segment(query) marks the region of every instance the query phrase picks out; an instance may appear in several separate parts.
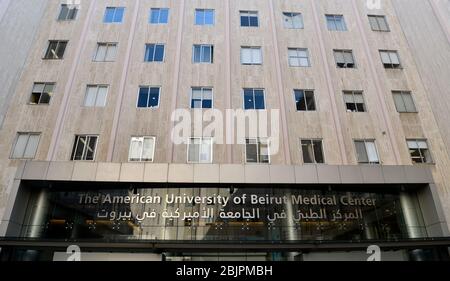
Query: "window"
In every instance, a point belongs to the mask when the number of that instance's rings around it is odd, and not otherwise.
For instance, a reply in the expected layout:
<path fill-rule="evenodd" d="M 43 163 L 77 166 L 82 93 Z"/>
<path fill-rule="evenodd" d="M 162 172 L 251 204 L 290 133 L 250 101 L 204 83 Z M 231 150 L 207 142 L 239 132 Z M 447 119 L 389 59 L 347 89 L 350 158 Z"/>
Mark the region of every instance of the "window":
<path fill-rule="evenodd" d="M 196 63 L 213 63 L 214 49 L 215 48 L 211 45 L 194 45 L 193 48 L 193 62 Z"/>
<path fill-rule="evenodd" d="M 407 140 L 407 143 L 411 157 L 413 163 L 432 163 L 432 160 L 430 152 L 426 140 L 416 139 L 409 139 L 411 140 Z"/>
<path fill-rule="evenodd" d="M 346 31 L 347 29 L 344 19 L 343 15 L 326 15 L 326 18 L 328 30 L 333 31 Z"/>
<path fill-rule="evenodd" d="M 167 8 L 152 8 L 150 12 L 150 23 L 153 24 L 167 24 L 168 22 L 169 13 L 169 9 Z"/>
<path fill-rule="evenodd" d="M 397 51 L 380 50 L 381 59 L 383 64 L 385 68 L 401 68 L 400 61 Z"/>
<path fill-rule="evenodd" d="M 417 112 L 411 93 L 407 91 L 392 91 L 396 108 L 399 113 L 413 113 Z"/>
<path fill-rule="evenodd" d="M 295 98 L 296 106 L 297 111 L 314 111 L 316 110 L 314 94 L 314 91 L 310 90 L 294 90 L 294 94 Z"/>
<path fill-rule="evenodd" d="M 386 32 L 390 31 L 387 21 L 385 16 L 377 15 L 370 15 L 368 16 L 370 24 L 370 25 L 373 31 L 382 31 Z"/>
<path fill-rule="evenodd" d="M 248 65 L 258 65 L 262 64 L 262 52 L 261 47 L 241 47 L 241 64 Z"/>
<path fill-rule="evenodd" d="M 304 28 L 302 14 L 298 13 L 284 12 L 283 15 L 284 27 L 290 29 L 300 29 Z"/>
<path fill-rule="evenodd" d="M 84 102 L 84 106 L 89 107 L 104 107 L 106 104 L 107 94 L 108 90 L 108 86 L 104 85 L 88 85 L 87 88 Z"/>
<path fill-rule="evenodd" d="M 74 161 L 75 160 L 93 161 L 95 157 L 95 153 L 98 139 L 98 136 L 92 135 L 77 135 L 76 134 L 72 153 L 71 160 Z"/>
<path fill-rule="evenodd" d="M 68 41 L 54 40 L 50 40 L 49 43 L 48 48 L 44 57 L 44 59 L 63 59 L 64 54 Z"/>
<path fill-rule="evenodd" d="M 350 50 L 334 50 L 334 55 L 336 63 L 338 68 L 353 68 L 355 67 L 355 63 L 352 51 Z"/>
<path fill-rule="evenodd" d="M 363 93 L 360 91 L 344 91 L 344 101 L 346 105 L 346 108 L 348 112 L 365 112 L 366 110 L 364 102 Z"/>
<path fill-rule="evenodd" d="M 212 138 L 207 137 L 203 137 L 203 138 L 198 137 L 196 138 L 190 138 L 188 144 L 188 163 L 212 163 Z"/>
<path fill-rule="evenodd" d="M 258 16 L 258 12 L 256 11 L 240 11 L 240 18 L 241 26 L 244 27 L 258 27 L 259 25 Z"/>
<path fill-rule="evenodd" d="M 215 10 L 209 9 L 196 9 L 195 12 L 195 25 L 214 25 L 215 20 L 214 11 Z"/>
<path fill-rule="evenodd" d="M 246 155 L 246 163 L 270 163 L 269 145 L 266 139 L 258 138 L 247 138 L 246 141 L 246 147 L 245 151 Z"/>
<path fill-rule="evenodd" d="M 358 163 L 363 164 L 378 164 L 380 163 L 377 150 L 375 145 L 375 141 L 373 140 L 355 140 L 355 144 L 357 155 L 357 159 Z"/>
<path fill-rule="evenodd" d="M 155 108 L 159 106 L 160 88 L 161 87 L 155 87 L 141 86 L 139 89 L 137 105 L 138 108 Z"/>
<path fill-rule="evenodd" d="M 213 95 L 212 88 L 208 88 L 197 87 L 193 88 L 192 87 L 191 100 L 191 108 L 212 108 L 213 99 Z"/>
<path fill-rule="evenodd" d="M 53 95 L 54 83 L 34 83 L 30 99 L 30 104 L 49 104 L 50 102 L 51 96 Z"/>
<path fill-rule="evenodd" d="M 261 110 L 265 109 L 264 90 L 265 89 L 259 89 L 247 88 L 245 89 L 244 90 L 244 109 L 247 110 L 255 109 L 256 110 Z"/>
<path fill-rule="evenodd" d="M 305 140 L 306 139 L 302 140 L 301 141 L 301 146 L 303 158 L 303 162 L 306 163 L 324 163 L 324 160 L 322 148 L 322 140 L 313 140 L 315 139 L 309 140 L 311 139 Z"/>
<path fill-rule="evenodd" d="M 38 146 L 40 138 L 40 133 L 18 133 L 17 136 L 11 155 L 12 160 L 13 159 L 33 159 L 35 156 Z"/>
<path fill-rule="evenodd" d="M 115 61 L 116 57 L 117 45 L 117 43 L 98 43 L 97 46 L 96 52 L 94 57 L 94 61 L 99 62 L 111 62 Z"/>
<path fill-rule="evenodd" d="M 289 48 L 288 50 L 288 54 L 289 66 L 296 67 L 308 67 L 310 66 L 309 55 L 308 49 L 300 48 Z"/>
<path fill-rule="evenodd" d="M 146 44 L 145 61 L 148 62 L 163 62 L 164 58 L 165 49 L 163 44 Z"/>
<path fill-rule="evenodd" d="M 58 20 L 64 21 L 75 20 L 78 12 L 78 7 L 77 7 L 73 5 L 70 6 L 66 4 L 62 4 L 61 7 L 60 13 L 58 17 Z"/>
<path fill-rule="evenodd" d="M 129 161 L 146 162 L 152 162 L 154 157 L 155 139 L 155 137 L 141 136 L 143 137 L 133 137 L 131 138 L 129 154 Z"/>
<path fill-rule="evenodd" d="M 122 22 L 125 8 L 123 7 L 107 7 L 105 13 L 103 22 L 106 23 L 120 23 Z"/>

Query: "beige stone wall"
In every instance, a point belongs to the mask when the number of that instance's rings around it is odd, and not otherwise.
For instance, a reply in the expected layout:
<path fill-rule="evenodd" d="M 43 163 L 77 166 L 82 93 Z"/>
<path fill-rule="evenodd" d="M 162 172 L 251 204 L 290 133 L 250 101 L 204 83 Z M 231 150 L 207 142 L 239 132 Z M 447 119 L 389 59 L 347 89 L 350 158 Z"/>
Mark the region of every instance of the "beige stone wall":
<path fill-rule="evenodd" d="M 448 113 L 443 110 L 432 111 L 439 104 L 424 82 L 422 70 L 417 65 L 415 50 L 410 47 L 404 25 L 413 23 L 403 20 L 398 11 L 403 9 L 411 10 L 411 14 L 420 13 L 421 8 L 399 0 L 382 0 L 382 10 L 369 10 L 362 0 L 246 0 L 195 0 L 189 1 L 167 0 L 101 0 L 93 1 L 81 0 L 81 9 L 76 21 L 56 22 L 60 0 L 51 0 L 11 102 L 1 134 L 0 152 L 1 188 L 5 191 L 0 206 L 4 206 L 7 199 L 7 189 L 18 161 L 8 159 L 17 131 L 43 132 L 35 160 L 69 161 L 75 134 L 100 134 L 96 158 L 98 162 L 127 162 L 130 137 L 134 135 L 156 135 L 155 163 L 186 163 L 186 145 L 173 146 L 170 140 L 171 114 L 175 108 L 189 108 L 190 87 L 207 86 L 214 88 L 214 109 L 242 108 L 242 87 L 264 88 L 266 93 L 266 108 L 281 109 L 281 151 L 270 159 L 273 165 L 302 165 L 299 138 L 322 138 L 326 163 L 332 165 L 357 165 L 353 139 L 366 138 L 375 139 L 382 165 L 412 165 L 406 144 L 406 138 L 427 138 L 436 164 L 432 167 L 448 220 L 450 216 L 448 200 L 450 158 L 447 152 L 449 139 L 438 125 L 440 118 L 448 119 Z M 214 145 L 214 164 L 242 164 L 245 160 L 243 145 Z M 156 109 L 136 109 L 136 100 L 139 85 L 161 85 L 160 107 Z M 105 108 L 86 108 L 82 106 L 87 84 L 109 84 L 107 104 Z M 49 105 L 32 106 L 27 104 L 33 82 L 56 82 L 55 93 Z M 397 114 L 391 90 L 409 90 L 413 92 L 418 114 Z M 315 89 L 317 108 L 316 112 L 296 112 L 293 91 L 295 89 Z M 363 90 L 368 113 L 346 113 L 342 90 Z M 118 55 L 115 62 L 102 63 L 92 62 L 97 42 L 118 42 Z M 214 45 L 214 65 L 192 65 L 192 44 L 205 43 Z M 44 61 L 42 57 L 49 39 L 70 40 L 63 61 Z M 263 46 L 263 66 L 244 66 L 240 64 L 240 46 Z M 289 47 L 309 48 L 311 67 L 295 68 L 288 66 L 287 51 Z M 144 43 L 164 43 L 166 47 L 165 63 L 144 63 Z M 353 69 L 336 69 L 332 49 L 353 49 L 357 67 Z M 397 49 L 404 69 L 384 70 L 379 57 L 378 49 Z M 213 27 L 194 26 L 194 8 L 211 8 L 216 10 L 216 21 Z M 125 16 L 122 24 L 103 24 L 102 20 L 106 6 L 126 6 Z M 170 7 L 169 25 L 149 25 L 148 20 L 150 7 Z M 305 28 L 298 30 L 284 29 L 281 12 L 302 12 Z M 344 14 L 348 32 L 331 32 L 327 30 L 324 14 Z M 239 24 L 239 10 L 255 10 L 259 12 L 260 26 L 256 28 L 242 28 Z M 391 32 L 372 32 L 366 14 L 381 14 L 387 16 Z M 428 34 L 418 33 L 413 35 L 441 41 L 444 33 Z M 448 64 L 432 71 L 450 72 Z M 438 46 L 429 56 L 442 55 Z M 436 89 L 436 95 L 444 94 L 445 88 Z M 448 51 L 440 60 L 449 60 Z M 434 17 L 429 12 L 425 17 Z"/>

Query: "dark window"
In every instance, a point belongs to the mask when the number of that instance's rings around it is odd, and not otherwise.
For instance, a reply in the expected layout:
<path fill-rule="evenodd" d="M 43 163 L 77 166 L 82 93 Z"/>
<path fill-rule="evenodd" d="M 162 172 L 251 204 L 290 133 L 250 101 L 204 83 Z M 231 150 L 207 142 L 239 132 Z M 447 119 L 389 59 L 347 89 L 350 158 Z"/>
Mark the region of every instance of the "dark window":
<path fill-rule="evenodd" d="M 214 51 L 214 47 L 211 45 L 194 45 L 193 50 L 193 62 L 196 63 L 213 63 Z"/>
<path fill-rule="evenodd" d="M 50 41 L 49 42 L 48 48 L 47 50 L 44 58 L 47 59 L 63 59 L 64 54 L 68 41 L 52 40 Z"/>
<path fill-rule="evenodd" d="M 240 14 L 240 18 L 241 26 L 244 27 L 259 27 L 258 12 L 254 11 L 241 11 Z"/>
<path fill-rule="evenodd" d="M 88 135 L 76 135 L 75 139 L 72 153 L 71 160 L 81 160 L 92 161 L 94 160 L 96 148 L 97 144 L 98 136 Z"/>
<path fill-rule="evenodd" d="M 366 110 L 364 102 L 363 93 L 359 91 L 344 91 L 344 100 L 346 107 L 347 111 L 352 112 L 365 112 Z"/>
<path fill-rule="evenodd" d="M 310 90 L 294 90 L 295 99 L 297 111 L 314 111 L 316 110 L 314 94 L 314 91 Z"/>
<path fill-rule="evenodd" d="M 137 107 L 140 108 L 147 108 L 158 107 L 159 105 L 160 88 L 158 87 L 140 87 L 138 96 L 138 100 Z"/>
<path fill-rule="evenodd" d="M 303 162 L 306 163 L 324 163 L 324 160 L 322 146 L 322 140 L 301 140 L 301 145 L 303 158 Z"/>
<path fill-rule="evenodd" d="M 51 97 L 53 93 L 54 85 L 56 84 L 52 83 L 34 83 L 30 99 L 30 104 L 49 104 Z"/>
<path fill-rule="evenodd" d="M 264 89 L 256 89 L 246 88 L 248 89 L 244 89 L 244 108 L 245 110 L 254 109 L 258 110 L 263 109 L 265 109 L 264 93 Z"/>
<path fill-rule="evenodd" d="M 336 63 L 338 68 L 353 68 L 355 67 L 355 63 L 352 51 L 350 50 L 334 50 L 334 55 Z"/>
<path fill-rule="evenodd" d="M 64 20 L 62 21 L 69 20 L 73 20 L 75 19 L 78 12 L 78 7 L 72 5 L 70 6 L 66 4 L 62 4 L 61 7 L 60 13 L 58 17 L 58 20 Z"/>
<path fill-rule="evenodd" d="M 164 58 L 164 49 L 165 49 L 163 44 L 146 44 L 146 48 L 145 59 L 146 62 L 163 62 Z"/>
<path fill-rule="evenodd" d="M 413 163 L 432 163 L 432 160 L 428 145 L 426 140 L 416 139 L 409 139 L 411 140 L 407 140 L 408 147 Z"/>

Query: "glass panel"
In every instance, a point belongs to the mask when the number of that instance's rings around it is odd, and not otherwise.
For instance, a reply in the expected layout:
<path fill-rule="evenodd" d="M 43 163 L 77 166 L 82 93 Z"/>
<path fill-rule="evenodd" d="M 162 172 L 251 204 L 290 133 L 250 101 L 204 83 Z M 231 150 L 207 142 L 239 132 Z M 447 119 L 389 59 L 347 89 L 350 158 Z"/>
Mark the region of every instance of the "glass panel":
<path fill-rule="evenodd" d="M 396 107 L 397 111 L 400 112 L 406 112 L 407 110 L 401 93 L 393 93 L 394 100 Z"/>
<path fill-rule="evenodd" d="M 164 45 L 156 45 L 155 50 L 155 56 L 154 61 L 161 62 L 163 61 L 164 57 Z"/>
<path fill-rule="evenodd" d="M 376 31 L 380 30 L 379 29 L 378 23 L 376 17 L 372 16 L 369 16 L 369 20 L 372 30 Z"/>
<path fill-rule="evenodd" d="M 366 142 L 366 148 L 368 156 L 368 158 L 370 163 L 379 163 L 379 160 L 375 144 L 374 142 Z"/>
<path fill-rule="evenodd" d="M 348 51 L 349 52 L 344 52 L 344 59 L 345 63 L 350 64 L 354 64 L 354 60 L 352 52 Z"/>
<path fill-rule="evenodd" d="M 427 142 L 425 141 L 417 141 L 418 145 L 419 148 L 422 149 L 427 149 L 428 147 Z"/>
<path fill-rule="evenodd" d="M 139 108 L 143 108 L 148 106 L 149 92 L 149 88 L 145 87 L 141 87 L 139 91 L 138 98 L 138 106 Z"/>
<path fill-rule="evenodd" d="M 45 84 L 41 83 L 35 83 L 33 87 L 32 93 L 33 92 L 35 92 L 40 93 L 44 91 Z"/>
<path fill-rule="evenodd" d="M 145 138 L 144 140 L 142 157 L 142 161 L 153 161 L 154 142 L 154 138 Z"/>
<path fill-rule="evenodd" d="M 388 52 L 384 51 L 382 51 L 380 52 L 382 61 L 383 64 L 390 64 L 391 62 L 391 60 Z"/>
<path fill-rule="evenodd" d="M 369 160 L 366 149 L 365 143 L 362 141 L 355 141 L 355 145 L 357 154 L 357 159 L 359 163 L 368 163 L 369 161 Z"/>
<path fill-rule="evenodd" d="M 260 158 L 260 163 L 269 163 L 269 148 L 268 144 L 264 141 L 261 141 L 259 145 L 260 149 L 260 154 L 259 152 Z"/>
<path fill-rule="evenodd" d="M 199 63 L 201 60 L 201 46 L 199 45 L 194 45 L 193 57 L 193 61 L 196 63 Z"/>
<path fill-rule="evenodd" d="M 159 19 L 159 23 L 168 23 L 169 11 L 169 9 L 160 9 Z"/>
<path fill-rule="evenodd" d="M 108 47 L 104 44 L 98 44 L 97 52 L 96 55 L 95 60 L 98 61 L 104 61 L 106 56 L 107 48 Z"/>
<path fill-rule="evenodd" d="M 213 25 L 214 23 L 214 11 L 212 10 L 206 10 L 205 13 L 205 24 L 209 25 Z"/>
<path fill-rule="evenodd" d="M 416 112 L 416 108 L 411 94 L 409 93 L 403 93 L 402 95 L 404 103 L 405 103 L 405 107 L 407 112 Z"/>
<path fill-rule="evenodd" d="M 308 67 L 309 66 L 309 62 L 308 58 L 300 58 L 300 66 L 304 67 Z"/>
<path fill-rule="evenodd" d="M 191 143 L 189 144 L 188 151 L 188 162 L 199 162 L 199 159 L 200 145 L 193 142 L 199 142 L 197 141 L 199 140 L 195 141 L 197 139 L 191 139 Z"/>
<path fill-rule="evenodd" d="M 39 141 L 40 136 L 35 134 L 31 134 L 29 137 L 28 141 L 24 154 L 23 158 L 34 158 L 36 153 Z"/>
<path fill-rule="evenodd" d="M 203 55 L 202 62 L 208 63 L 212 62 L 212 58 L 211 56 L 212 50 L 212 46 L 202 46 L 203 51 Z"/>
<path fill-rule="evenodd" d="M 378 23 L 381 31 L 389 31 L 389 26 L 388 28 L 387 22 L 385 17 L 379 17 L 378 19 Z"/>
<path fill-rule="evenodd" d="M 40 95 L 39 104 L 49 104 L 51 98 L 50 94 L 43 92 L 45 93 L 43 93 Z"/>
<path fill-rule="evenodd" d="M 94 160 L 95 149 L 96 147 L 97 137 L 91 137 L 93 136 L 89 137 L 89 142 L 87 147 L 86 148 L 86 153 L 85 160 Z"/>
<path fill-rule="evenodd" d="M 247 140 L 246 149 L 246 161 L 249 163 L 256 163 L 258 162 L 257 155 L 257 144 L 253 142 L 255 141 L 249 140 Z"/>
<path fill-rule="evenodd" d="M 308 111 L 312 111 L 316 110 L 315 104 L 314 93 L 311 91 L 307 91 L 305 92 L 306 100 L 307 109 Z"/>
<path fill-rule="evenodd" d="M 150 22 L 154 24 L 159 23 L 160 9 L 151 9 L 151 13 Z"/>
<path fill-rule="evenodd" d="M 352 93 L 344 93 L 344 102 L 347 103 L 354 103 L 354 99 Z"/>
<path fill-rule="evenodd" d="M 16 142 L 12 156 L 12 158 L 22 158 L 24 155 L 29 136 L 28 134 L 19 134 Z"/>
<path fill-rule="evenodd" d="M 246 27 L 250 25 L 249 17 L 245 14 L 241 13 L 241 26 Z"/>
<path fill-rule="evenodd" d="M 85 97 L 84 106 L 94 106 L 95 104 L 96 97 L 97 93 L 97 87 L 95 86 L 90 86 L 88 87 L 87 88 L 86 95 Z"/>
<path fill-rule="evenodd" d="M 399 57 L 398 59 L 398 54 L 395 52 L 390 52 L 389 54 L 391 62 L 393 63 L 391 64 L 400 64 Z"/>
<path fill-rule="evenodd" d="M 86 145 L 86 141 L 87 137 L 85 136 L 77 136 L 75 141 L 75 145 L 74 152 L 72 158 L 72 160 L 82 160 L 84 150 Z"/>
<path fill-rule="evenodd" d="M 363 104 L 364 103 L 363 94 L 361 93 L 354 93 L 354 99 L 355 103 L 359 103 Z"/>
<path fill-rule="evenodd" d="M 201 149 L 200 154 L 200 162 L 204 162 L 207 163 L 211 162 L 211 140 L 209 139 L 203 139 L 202 144 L 200 148 Z"/>
<path fill-rule="evenodd" d="M 407 141 L 408 147 L 411 149 L 418 149 L 419 147 L 418 143 L 415 141 Z"/>
<path fill-rule="evenodd" d="M 254 64 L 262 64 L 262 52 L 261 48 L 253 48 L 252 51 L 252 59 Z"/>
<path fill-rule="evenodd" d="M 145 61 L 150 62 L 152 62 L 154 59 L 155 45 L 153 44 L 147 44 L 146 47 Z"/>
<path fill-rule="evenodd" d="M 258 17 L 256 16 L 251 16 L 249 19 L 250 23 L 250 26 L 255 27 L 259 26 L 258 25 Z"/>
<path fill-rule="evenodd" d="M 307 140 L 302 140 L 301 143 L 302 146 L 303 160 L 304 163 L 314 163 L 314 153 L 311 141 Z"/>
<path fill-rule="evenodd" d="M 148 105 L 150 107 L 158 107 L 159 105 L 159 100 L 160 88 L 152 87 L 154 88 L 150 88 L 150 91 Z"/>
<path fill-rule="evenodd" d="M 195 13 L 195 21 L 196 25 L 203 25 L 204 23 L 204 11 L 202 10 L 196 10 Z"/>
<path fill-rule="evenodd" d="M 67 18 L 68 12 L 69 14 L 69 10 L 67 6 L 68 5 L 63 4 L 62 3 L 61 8 L 60 14 L 58 18 L 60 20 L 66 20 Z"/>
<path fill-rule="evenodd" d="M 105 60 L 106 61 L 114 61 L 116 56 L 116 52 L 117 46 L 116 44 L 112 44 L 108 46 L 106 55 Z"/>
<path fill-rule="evenodd" d="M 251 64 L 252 62 L 252 50 L 249 48 L 241 48 L 241 63 L 246 64 Z"/>
<path fill-rule="evenodd" d="M 124 8 L 122 7 L 117 7 L 114 16 L 114 22 L 122 22 L 124 12 Z"/>
<path fill-rule="evenodd" d="M 342 51 L 335 51 L 334 53 L 335 59 L 337 64 L 341 64 L 345 63 L 344 55 L 343 55 Z"/>
<path fill-rule="evenodd" d="M 295 14 L 293 18 L 293 27 L 299 29 L 303 28 L 303 24 L 302 15 L 300 14 Z"/>
<path fill-rule="evenodd" d="M 102 87 L 99 87 L 97 95 L 96 104 L 97 107 L 104 107 L 106 105 L 107 93 L 108 88 L 104 86 L 100 86 Z"/>
<path fill-rule="evenodd" d="M 108 23 L 113 22 L 114 12 L 115 9 L 113 7 L 109 7 L 107 8 L 106 9 L 104 18 L 104 22 Z"/>
<path fill-rule="evenodd" d="M 314 140 L 313 143 L 314 150 L 315 162 L 318 163 L 324 163 L 324 160 L 322 148 L 322 141 L 318 140 Z"/>
<path fill-rule="evenodd" d="M 254 91 L 255 99 L 255 109 L 265 109 L 264 94 L 263 90 L 256 90 Z"/>
<path fill-rule="evenodd" d="M 305 98 L 304 91 L 300 90 L 295 90 L 296 107 L 298 111 L 305 111 L 306 109 L 306 103 Z"/>
<path fill-rule="evenodd" d="M 245 89 L 244 92 L 244 109 L 254 109 L 255 107 L 255 103 L 253 94 L 253 90 L 249 89 Z"/>
<path fill-rule="evenodd" d="M 142 144 L 142 138 L 132 137 L 130 144 L 129 160 L 132 161 L 139 161 L 141 160 Z"/>

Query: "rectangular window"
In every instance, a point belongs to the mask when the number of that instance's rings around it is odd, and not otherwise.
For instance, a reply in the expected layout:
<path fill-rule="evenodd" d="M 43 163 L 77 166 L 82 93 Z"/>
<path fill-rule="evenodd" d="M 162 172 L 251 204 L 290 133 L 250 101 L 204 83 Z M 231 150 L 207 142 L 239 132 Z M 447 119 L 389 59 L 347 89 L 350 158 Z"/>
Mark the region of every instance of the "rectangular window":
<path fill-rule="evenodd" d="M 404 91 L 392 91 L 396 108 L 399 113 L 413 113 L 417 112 L 411 93 L 412 92 Z"/>
<path fill-rule="evenodd" d="M 134 162 L 153 162 L 154 155 L 155 141 L 155 137 L 143 136 L 139 137 L 132 137 L 130 142 L 129 157 L 129 161 Z"/>
<path fill-rule="evenodd" d="M 196 63 L 213 63 L 214 50 L 214 46 L 212 45 L 194 45 L 193 48 L 193 62 Z"/>
<path fill-rule="evenodd" d="M 76 134 L 72 153 L 71 160 L 74 161 L 80 160 L 87 161 L 92 161 L 95 159 L 95 155 L 98 138 L 98 136 L 94 135 L 77 135 Z"/>
<path fill-rule="evenodd" d="M 212 138 L 208 137 L 202 137 L 204 138 L 197 137 L 195 138 L 191 138 L 189 139 L 188 148 L 188 163 L 212 163 Z"/>
<path fill-rule="evenodd" d="M 390 30 L 385 16 L 379 15 L 370 15 L 368 16 L 371 29 L 374 31 L 378 31 L 389 32 Z"/>
<path fill-rule="evenodd" d="M 323 151 L 322 146 L 322 140 L 308 139 L 304 139 L 302 140 L 301 141 L 301 146 L 303 158 L 303 162 L 306 163 L 324 163 Z"/>
<path fill-rule="evenodd" d="M 313 90 L 296 90 L 298 89 L 294 90 L 294 94 L 295 98 L 296 106 L 297 111 L 315 111 L 316 109 L 315 103 L 314 92 Z"/>
<path fill-rule="evenodd" d="M 122 22 L 125 9 L 124 7 L 107 7 L 105 11 L 104 19 L 103 22 L 106 23 L 120 23 Z"/>
<path fill-rule="evenodd" d="M 196 87 L 192 88 L 191 97 L 191 108 L 203 108 L 205 109 L 212 108 L 213 100 L 213 93 L 212 88 Z"/>
<path fill-rule="evenodd" d="M 106 106 L 107 94 L 108 90 L 108 86 L 104 85 L 88 85 L 86 91 L 84 102 L 84 106 L 89 107 L 102 107 Z"/>
<path fill-rule="evenodd" d="M 336 63 L 338 68 L 354 68 L 355 66 L 355 61 L 353 55 L 352 50 L 333 50 Z"/>
<path fill-rule="evenodd" d="M 344 91 L 344 101 L 346 105 L 346 108 L 348 112 L 365 112 L 366 110 L 362 91 Z"/>
<path fill-rule="evenodd" d="M 168 22 L 169 13 L 169 9 L 167 8 L 152 8 L 150 11 L 150 23 L 153 24 L 167 24 Z"/>
<path fill-rule="evenodd" d="M 246 163 L 270 163 L 270 160 L 269 145 L 266 138 L 247 138 L 246 141 L 246 147 L 245 151 L 246 155 Z"/>
<path fill-rule="evenodd" d="M 69 7 L 70 6 L 66 4 L 62 4 L 61 7 L 60 13 L 58 17 L 58 20 L 64 21 L 75 20 L 78 12 L 78 7 L 74 5 L 72 5 Z"/>
<path fill-rule="evenodd" d="M 164 62 L 165 48 L 164 44 L 146 44 L 145 61 L 146 62 Z"/>
<path fill-rule="evenodd" d="M 34 83 L 29 103 L 32 104 L 49 104 L 53 93 L 55 83 Z"/>
<path fill-rule="evenodd" d="M 283 12 L 283 15 L 284 27 L 290 29 L 303 29 L 304 27 L 302 15 L 301 13 Z"/>
<path fill-rule="evenodd" d="M 247 110 L 261 110 L 265 109 L 265 104 L 264 89 L 245 88 L 244 91 L 244 109 Z"/>
<path fill-rule="evenodd" d="M 358 163 L 363 164 L 378 164 L 380 163 L 379 159 L 378 154 L 374 140 L 355 140 L 355 144 L 357 155 L 357 159 Z"/>
<path fill-rule="evenodd" d="M 38 146 L 40 138 L 40 133 L 18 133 L 17 136 L 14 146 L 12 150 L 11 157 L 13 159 L 33 159 L 35 156 Z"/>
<path fill-rule="evenodd" d="M 196 9 L 195 12 L 195 25 L 214 25 L 215 21 L 215 13 L 213 9 Z"/>
<path fill-rule="evenodd" d="M 246 65 L 261 65 L 262 63 L 262 52 L 261 47 L 241 47 L 241 64 Z"/>
<path fill-rule="evenodd" d="M 400 68 L 401 66 L 399 57 L 397 51 L 381 50 L 379 50 L 382 62 L 385 68 Z"/>
<path fill-rule="evenodd" d="M 344 19 L 343 15 L 326 15 L 326 18 L 328 30 L 333 31 L 346 31 L 347 29 Z"/>
<path fill-rule="evenodd" d="M 50 40 L 49 43 L 47 50 L 45 54 L 44 59 L 63 59 L 63 58 L 68 41 L 56 40 Z"/>
<path fill-rule="evenodd" d="M 240 11 L 240 19 L 241 27 L 257 27 L 259 26 L 258 13 L 257 11 Z"/>
<path fill-rule="evenodd" d="M 159 107 L 160 93 L 160 87 L 155 87 L 141 86 L 139 89 L 137 105 L 138 108 L 155 108 Z"/>
<path fill-rule="evenodd" d="M 289 48 L 288 51 L 288 56 L 289 66 L 294 67 L 308 67 L 310 66 L 309 55 L 308 49 L 302 48 Z"/>
<path fill-rule="evenodd" d="M 117 49 L 117 43 L 98 43 L 97 46 L 96 52 L 94 57 L 94 61 L 99 62 L 111 62 L 115 61 L 116 57 Z"/>
<path fill-rule="evenodd" d="M 426 140 L 418 139 L 409 139 L 408 138 L 407 143 L 411 157 L 413 163 L 432 163 L 432 160 L 428 145 Z"/>

